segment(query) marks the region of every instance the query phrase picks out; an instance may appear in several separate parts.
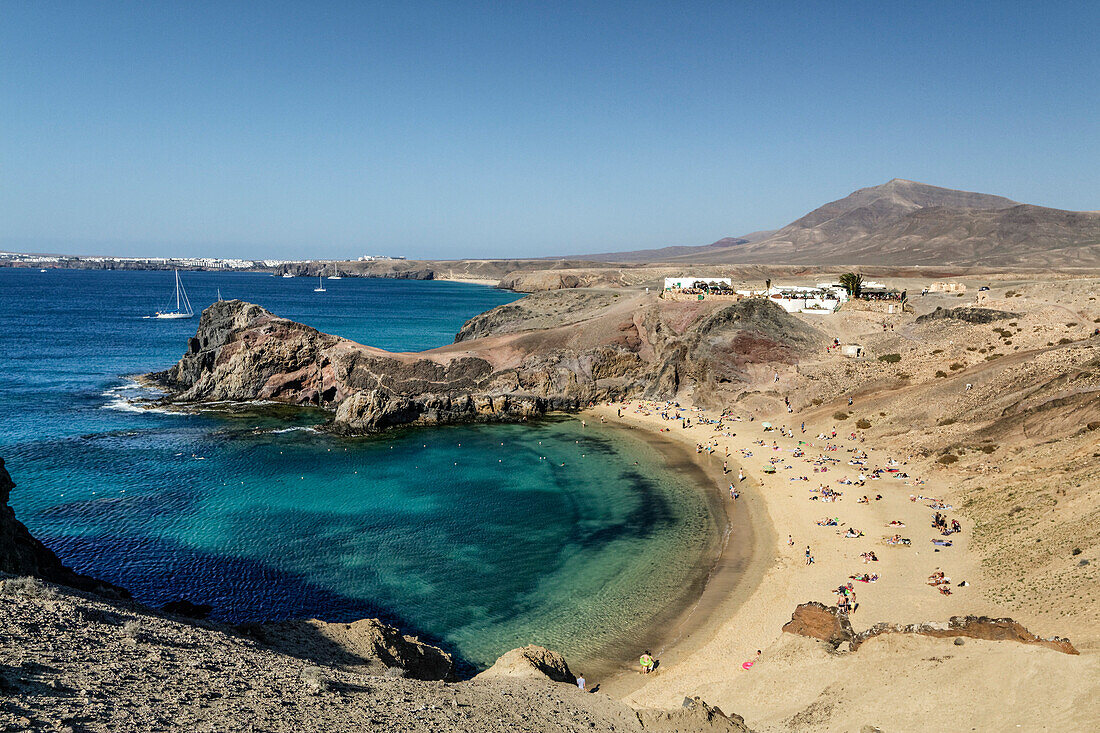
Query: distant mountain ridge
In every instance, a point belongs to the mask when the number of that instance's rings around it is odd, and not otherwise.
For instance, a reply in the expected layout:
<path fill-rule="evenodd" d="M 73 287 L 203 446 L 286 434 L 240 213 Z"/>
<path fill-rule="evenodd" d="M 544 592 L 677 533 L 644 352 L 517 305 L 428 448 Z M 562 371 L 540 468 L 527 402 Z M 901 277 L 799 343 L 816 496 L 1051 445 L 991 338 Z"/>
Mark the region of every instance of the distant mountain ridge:
<path fill-rule="evenodd" d="M 639 261 L 720 264 L 831 264 L 1068 267 L 1100 267 L 1100 212 L 1074 212 L 1023 204 L 1001 196 L 949 189 L 902 179 L 894 179 L 882 185 L 860 189 L 843 198 L 825 204 L 780 229 L 748 242 L 748 237 L 723 240 L 701 247 L 678 247 L 598 256 L 602 261 L 635 262 Z"/>

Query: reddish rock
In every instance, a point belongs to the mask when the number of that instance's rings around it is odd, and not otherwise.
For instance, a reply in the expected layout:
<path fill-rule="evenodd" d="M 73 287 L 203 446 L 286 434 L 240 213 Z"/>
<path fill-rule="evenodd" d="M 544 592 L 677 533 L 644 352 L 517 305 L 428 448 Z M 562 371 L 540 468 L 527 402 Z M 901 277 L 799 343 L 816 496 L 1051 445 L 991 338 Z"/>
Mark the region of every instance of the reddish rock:
<path fill-rule="evenodd" d="M 849 642 L 855 637 L 849 619 L 834 606 L 826 606 L 818 602 L 809 602 L 797 606 L 790 621 L 781 628 L 785 632 L 815 638 L 827 642 L 835 649 L 842 643 Z"/>

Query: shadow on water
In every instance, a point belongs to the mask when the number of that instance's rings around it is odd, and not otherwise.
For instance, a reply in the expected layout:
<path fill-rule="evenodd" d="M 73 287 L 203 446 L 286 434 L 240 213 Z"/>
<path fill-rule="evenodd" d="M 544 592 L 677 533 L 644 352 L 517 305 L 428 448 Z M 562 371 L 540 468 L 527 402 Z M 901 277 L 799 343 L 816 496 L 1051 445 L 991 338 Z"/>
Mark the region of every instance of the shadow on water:
<path fill-rule="evenodd" d="M 451 645 L 414 625 L 391 607 L 342 595 L 316 585 L 296 575 L 278 570 L 258 561 L 209 553 L 161 538 L 139 537 L 42 536 L 41 540 L 58 554 L 64 563 L 75 570 L 126 588 L 137 602 L 157 608 L 168 602 L 184 598 L 194 603 L 214 606 L 210 620 L 241 625 L 272 621 L 315 618 L 333 623 L 347 623 L 366 618 L 376 618 L 451 654 L 458 674 L 464 678 L 480 671 Z M 331 646 L 331 642 L 303 625 L 303 632 L 313 633 L 314 638 L 301 645 L 297 655 L 289 645 L 282 651 L 307 660 L 303 650 Z M 344 651 L 352 665 L 366 662 Z M 109 564 L 102 563 L 102 558 L 114 558 Z"/>

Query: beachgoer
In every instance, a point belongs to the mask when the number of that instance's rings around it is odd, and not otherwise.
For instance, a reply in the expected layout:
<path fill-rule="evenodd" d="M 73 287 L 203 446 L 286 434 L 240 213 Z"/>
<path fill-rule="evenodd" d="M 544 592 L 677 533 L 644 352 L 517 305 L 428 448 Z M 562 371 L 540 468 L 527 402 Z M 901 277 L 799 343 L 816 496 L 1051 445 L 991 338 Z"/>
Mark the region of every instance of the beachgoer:
<path fill-rule="evenodd" d="M 580 673 L 576 679 L 577 687 L 583 692 L 587 691 L 585 690 L 586 681 L 584 677 L 583 678 L 583 673 Z"/>
<path fill-rule="evenodd" d="M 655 664 L 655 662 L 649 650 L 646 650 L 644 654 L 639 659 L 643 674 L 649 674 L 652 670 Z"/>

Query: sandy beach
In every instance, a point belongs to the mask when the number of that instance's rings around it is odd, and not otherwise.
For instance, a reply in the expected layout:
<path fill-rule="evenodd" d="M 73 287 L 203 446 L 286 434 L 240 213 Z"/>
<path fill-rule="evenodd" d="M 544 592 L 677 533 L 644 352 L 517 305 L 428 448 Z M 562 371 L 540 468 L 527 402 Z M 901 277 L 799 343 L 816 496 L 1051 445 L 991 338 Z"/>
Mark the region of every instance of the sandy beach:
<path fill-rule="evenodd" d="M 767 565 L 772 543 L 764 524 L 756 515 L 758 502 L 749 496 L 738 502 L 730 501 L 728 486 L 737 475 L 737 466 L 731 459 L 729 476 L 723 474 L 722 459 L 718 454 L 696 453 L 694 447 L 665 433 L 615 419 L 602 412 L 591 411 L 584 416 L 592 430 L 630 431 L 631 437 L 642 440 L 659 455 L 666 466 L 681 475 L 691 489 L 700 491 L 707 503 L 710 520 L 711 541 L 697 559 L 695 572 L 676 597 L 669 599 L 663 610 L 647 622 L 646 646 L 665 664 L 675 664 L 700 646 L 754 589 Z M 575 661 L 593 681 L 599 681 L 603 690 L 614 696 L 622 696 L 643 681 L 637 674 L 637 659 L 643 649 L 638 649 L 637 636 L 630 635 L 612 639 L 589 659 L 579 659 Z"/>
<path fill-rule="evenodd" d="M 799 414 L 770 420 L 775 429 L 764 431 L 765 419 L 723 420 L 721 430 L 700 420 L 717 418 L 681 399 L 679 410 L 650 402 L 604 404 L 589 410 L 590 416 L 656 433 L 698 455 L 698 464 L 717 485 L 739 483 L 742 497 L 734 502 L 752 524 L 752 549 L 713 577 L 700 596 L 699 611 L 682 617 L 676 631 L 655 650 L 661 663 L 655 674 L 644 677 L 634 670 L 610 678 L 601 690 L 639 707 L 670 707 L 689 694 L 700 694 L 725 709 L 735 709 L 758 730 L 788 730 L 794 717 L 820 700 L 830 709 L 842 704 L 847 712 L 840 722 L 832 712 L 794 727 L 849 731 L 853 722 L 883 720 L 877 701 L 889 699 L 897 730 L 922 730 L 929 698 L 963 711 L 984 731 L 1017 726 L 1021 710 L 1003 705 L 1003 693 L 991 694 L 1004 680 L 994 672 L 1008 664 L 1027 679 L 1042 674 L 1044 689 L 1062 685 L 1063 709 L 1035 711 L 1029 729 L 1044 729 L 1052 717 L 1073 725 L 1096 719 L 1096 699 L 1071 706 L 1065 688 L 1082 688 L 1082 680 L 1099 671 L 1093 656 L 1073 656 L 1013 643 L 969 640 L 962 647 L 946 639 L 883 637 L 868 642 L 857 653 L 827 654 L 816 641 L 781 632 L 797 604 L 813 600 L 835 606 L 837 587 L 851 583 L 856 605 L 850 617 L 857 631 L 879 623 L 919 623 L 968 614 L 998 615 L 998 609 L 981 596 L 982 573 L 974 554 L 969 551 L 970 521 L 953 502 L 951 487 L 925 474 L 908 456 L 861 441 L 860 431 L 850 428 L 832 438 L 833 425 L 807 421 L 803 434 Z M 962 531 L 943 537 L 930 521 L 937 510 L 961 521 Z M 950 578 L 949 596 L 927 582 L 937 571 Z M 717 440 L 715 454 L 695 453 L 695 446 Z M 837 501 L 823 501 L 819 486 L 842 493 Z M 691 428 L 661 416 L 661 411 L 691 419 Z M 884 539 L 898 533 L 911 543 L 891 546 Z M 878 576 L 869 584 L 850 577 L 866 573 Z M 730 473 L 723 478 L 721 465 L 728 448 Z M 896 470 L 870 478 L 875 467 Z M 904 694 L 908 685 L 923 691 L 919 696 Z M 838 520 L 836 526 L 818 526 L 826 517 Z M 862 553 L 874 552 L 878 560 L 865 563 Z M 785 692 L 781 699 L 769 693 L 781 686 Z M 745 479 L 737 483 L 737 468 L 743 467 Z M 864 486 L 837 482 L 858 481 L 863 473 Z M 754 661 L 751 670 L 742 669 L 743 661 Z M 912 647 L 928 653 L 914 658 Z M 845 537 L 850 527 L 862 535 Z M 814 562 L 806 564 L 807 546 Z"/>

